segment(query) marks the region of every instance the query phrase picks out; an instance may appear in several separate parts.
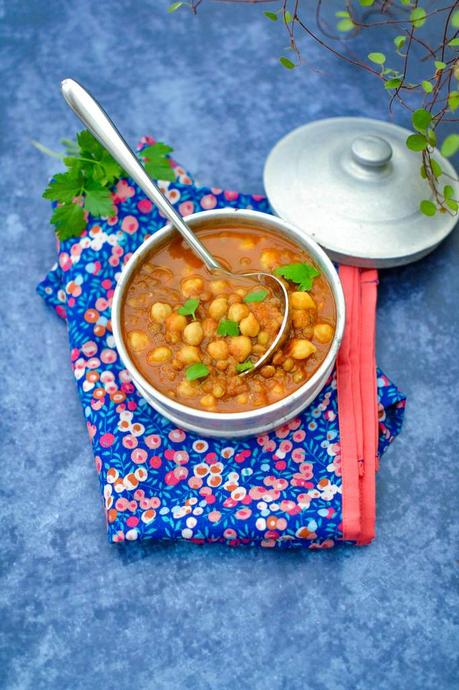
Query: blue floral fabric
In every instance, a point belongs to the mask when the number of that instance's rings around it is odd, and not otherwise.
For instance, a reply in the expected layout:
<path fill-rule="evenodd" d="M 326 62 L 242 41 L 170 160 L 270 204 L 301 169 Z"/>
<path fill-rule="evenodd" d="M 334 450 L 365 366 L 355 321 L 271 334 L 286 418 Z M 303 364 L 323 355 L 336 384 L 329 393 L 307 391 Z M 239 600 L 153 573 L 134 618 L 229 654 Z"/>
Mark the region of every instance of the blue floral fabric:
<path fill-rule="evenodd" d="M 110 321 L 110 312 L 114 289 L 122 267 L 143 240 L 164 225 L 164 219 L 131 180 L 120 180 L 112 191 L 117 211 L 113 218 L 99 219 L 89 217 L 84 235 L 59 243 L 57 263 L 37 288 L 40 295 L 67 321 L 72 365 L 93 449 L 103 497 L 110 542 L 145 539 L 184 539 L 196 542 L 220 542 L 277 547 L 305 546 L 311 548 L 327 548 L 342 540 L 342 486 L 336 382 L 335 372 L 315 402 L 298 417 L 270 433 L 242 440 L 203 438 L 177 427 L 153 410 L 137 392 L 115 348 Z M 265 197 L 194 186 L 186 170 L 175 164 L 176 181 L 160 185 L 183 216 L 199 210 L 228 207 L 251 208 L 270 213 Z M 381 371 L 377 373 L 380 417 L 379 451 L 380 455 L 401 429 L 405 398 Z M 152 142 L 146 136 L 141 144 Z"/>

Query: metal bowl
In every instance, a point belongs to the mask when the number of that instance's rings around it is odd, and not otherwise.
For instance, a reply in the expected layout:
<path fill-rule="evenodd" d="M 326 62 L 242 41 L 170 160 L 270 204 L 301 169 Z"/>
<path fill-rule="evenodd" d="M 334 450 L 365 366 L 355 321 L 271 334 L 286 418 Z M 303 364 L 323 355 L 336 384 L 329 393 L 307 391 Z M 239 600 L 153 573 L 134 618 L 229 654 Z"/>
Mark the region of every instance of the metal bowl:
<path fill-rule="evenodd" d="M 121 319 L 121 306 L 131 276 L 149 253 L 176 234 L 169 224 L 151 236 L 138 248 L 122 271 L 114 295 L 112 310 L 112 326 L 117 350 L 137 389 L 151 406 L 174 423 L 198 434 L 216 437 L 240 437 L 257 434 L 276 428 L 295 416 L 312 403 L 324 386 L 333 368 L 343 335 L 345 319 L 345 308 L 343 292 L 338 275 L 332 263 L 322 249 L 301 230 L 277 217 L 260 212 L 228 208 L 201 212 L 184 218 L 193 230 L 234 226 L 239 230 L 244 227 L 265 229 L 287 237 L 309 253 L 324 274 L 332 290 L 336 306 L 336 330 L 330 349 L 321 365 L 311 378 L 291 394 L 272 404 L 253 410 L 235 413 L 222 413 L 208 412 L 179 403 L 156 390 L 138 371 L 129 355 L 122 336 Z"/>

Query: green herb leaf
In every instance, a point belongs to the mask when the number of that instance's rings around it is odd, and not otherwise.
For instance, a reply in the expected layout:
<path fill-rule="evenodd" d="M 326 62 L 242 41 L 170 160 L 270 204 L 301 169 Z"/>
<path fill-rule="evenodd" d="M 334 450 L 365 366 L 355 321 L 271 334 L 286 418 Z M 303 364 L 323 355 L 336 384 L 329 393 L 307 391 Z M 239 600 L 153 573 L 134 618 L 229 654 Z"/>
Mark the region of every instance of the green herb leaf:
<path fill-rule="evenodd" d="M 452 28 L 453 27 L 457 29 L 459 28 L 459 10 L 456 10 L 453 14 L 450 21 L 451 21 Z"/>
<path fill-rule="evenodd" d="M 78 196 L 82 193 L 83 185 L 83 180 L 79 175 L 75 176 L 68 173 L 60 173 L 55 175 L 42 195 L 46 199 L 61 202 L 71 202 L 74 197 Z"/>
<path fill-rule="evenodd" d="M 445 202 L 448 208 L 453 211 L 456 212 L 458 211 L 459 207 L 459 205 L 457 201 L 453 199 L 446 199 Z"/>
<path fill-rule="evenodd" d="M 293 18 L 290 12 L 287 9 L 284 14 L 284 20 L 287 24 L 291 23 Z"/>
<path fill-rule="evenodd" d="M 451 91 L 448 96 L 448 105 L 449 109 L 453 112 L 459 108 L 459 91 Z"/>
<path fill-rule="evenodd" d="M 355 26 L 351 19 L 343 19 L 337 23 L 337 30 L 344 32 L 348 32 L 354 29 L 356 27 Z"/>
<path fill-rule="evenodd" d="M 100 184 L 94 181 L 86 187 L 84 206 L 85 210 L 89 211 L 93 216 L 109 217 L 115 215 L 115 209 L 111 192 Z"/>
<path fill-rule="evenodd" d="M 368 59 L 372 62 L 376 64 L 380 65 L 384 64 L 386 60 L 386 56 L 382 53 L 378 52 L 373 52 L 368 54 Z"/>
<path fill-rule="evenodd" d="M 443 171 L 442 170 L 441 166 L 439 164 L 435 159 L 431 159 L 431 168 L 433 173 L 437 178 L 441 176 Z"/>
<path fill-rule="evenodd" d="M 200 301 L 198 298 L 191 298 L 186 301 L 183 306 L 178 309 L 178 314 L 186 316 L 192 316 L 193 320 L 195 320 L 196 316 L 195 312 L 199 305 Z"/>
<path fill-rule="evenodd" d="M 309 291 L 312 287 L 314 278 L 320 275 L 320 272 L 312 265 L 305 263 L 293 263 L 291 264 L 285 265 L 278 267 L 274 270 L 274 274 L 281 276 L 290 281 L 298 285 L 299 290 L 304 291 Z"/>
<path fill-rule="evenodd" d="M 427 140 L 425 136 L 421 134 L 414 134 L 407 137 L 406 144 L 409 149 L 413 151 L 421 151 L 425 149 L 428 144 Z"/>
<path fill-rule="evenodd" d="M 263 15 L 272 21 L 277 21 L 278 19 L 277 15 L 273 12 L 267 11 L 265 11 Z"/>
<path fill-rule="evenodd" d="M 430 81 L 424 80 L 421 83 L 422 87 L 426 93 L 430 94 L 433 90 L 433 86 Z"/>
<path fill-rule="evenodd" d="M 55 225 L 56 233 L 58 237 L 61 241 L 80 235 L 86 225 L 86 222 L 83 209 L 79 204 L 70 203 L 56 207 L 51 217 L 50 222 Z"/>
<path fill-rule="evenodd" d="M 394 79 L 387 80 L 384 85 L 386 90 L 392 89 L 396 89 L 400 87 L 402 83 L 402 80 L 398 78 L 392 78 Z"/>
<path fill-rule="evenodd" d="M 240 332 L 238 323 L 234 321 L 226 319 L 222 319 L 219 324 L 217 330 L 217 335 L 224 336 L 239 336 Z"/>
<path fill-rule="evenodd" d="M 426 12 L 424 8 L 420 7 L 415 7 L 412 11 L 410 15 L 410 20 L 415 28 L 420 28 L 425 23 L 426 19 Z"/>
<path fill-rule="evenodd" d="M 364 7 L 369 7 L 373 5 L 375 1 L 376 0 L 359 0 L 360 5 Z"/>
<path fill-rule="evenodd" d="M 399 51 L 403 47 L 406 42 L 406 36 L 402 35 L 397 35 L 393 40 L 395 46 Z"/>
<path fill-rule="evenodd" d="M 263 289 L 249 293 L 243 298 L 243 302 L 248 303 L 257 302 L 261 302 L 266 298 L 270 291 Z"/>
<path fill-rule="evenodd" d="M 434 64 L 437 70 L 442 70 L 446 68 L 446 63 L 442 61 L 434 61 Z"/>
<path fill-rule="evenodd" d="M 294 69 L 296 65 L 288 58 L 284 56 L 283 56 L 279 58 L 279 61 L 285 68 L 290 69 Z"/>
<path fill-rule="evenodd" d="M 236 365 L 236 370 L 238 373 L 242 373 L 248 371 L 249 371 L 254 368 L 254 365 L 252 361 L 248 360 L 244 362 Z"/>
<path fill-rule="evenodd" d="M 343 10 L 335 12 L 335 16 L 337 17 L 344 18 L 349 18 L 350 16 L 350 15 L 349 11 L 345 10 Z"/>
<path fill-rule="evenodd" d="M 169 14 L 170 13 L 174 12 L 178 9 L 183 5 L 186 3 L 182 2 L 178 1 L 180 2 L 175 2 L 170 5 L 167 10 Z"/>
<path fill-rule="evenodd" d="M 443 191 L 443 195 L 445 199 L 449 199 L 453 198 L 454 194 L 454 190 L 452 186 L 450 185 L 445 185 Z"/>
<path fill-rule="evenodd" d="M 436 206 L 432 201 L 426 200 L 424 200 L 420 202 L 420 210 L 424 215 L 429 216 L 433 216 L 436 214 L 437 208 L 436 210 Z"/>
<path fill-rule="evenodd" d="M 148 174 L 153 178 L 168 181 L 175 181 L 175 175 L 167 155 L 173 151 L 171 147 L 163 143 L 158 141 L 142 150 L 141 155 L 145 159 L 144 166 Z"/>
<path fill-rule="evenodd" d="M 442 155 L 446 157 L 450 157 L 454 155 L 459 149 L 459 134 L 452 134 L 447 136 L 444 141 L 441 147 L 441 151 Z"/>
<path fill-rule="evenodd" d="M 200 378 L 204 378 L 208 376 L 209 372 L 209 368 L 204 364 L 199 362 L 190 365 L 186 368 L 185 375 L 187 380 L 192 381 Z"/>
<path fill-rule="evenodd" d="M 458 47 L 459 45 L 459 38 L 452 38 L 448 43 L 449 46 L 452 47 Z"/>
<path fill-rule="evenodd" d="M 419 109 L 414 111 L 412 115 L 412 119 L 413 127 L 421 133 L 425 133 L 430 124 L 432 120 L 432 114 L 424 109 Z"/>

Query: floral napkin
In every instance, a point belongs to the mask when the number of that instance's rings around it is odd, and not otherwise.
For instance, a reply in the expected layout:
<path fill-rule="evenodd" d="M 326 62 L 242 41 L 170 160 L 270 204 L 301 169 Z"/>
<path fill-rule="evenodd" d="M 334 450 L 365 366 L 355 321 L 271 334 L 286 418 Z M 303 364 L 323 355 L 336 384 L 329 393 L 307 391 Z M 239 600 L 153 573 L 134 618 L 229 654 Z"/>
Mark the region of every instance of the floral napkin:
<path fill-rule="evenodd" d="M 356 399 L 354 387 L 348 385 L 339 401 L 336 370 L 319 396 L 301 415 L 272 432 L 241 440 L 204 438 L 179 428 L 153 410 L 136 390 L 116 350 L 110 322 L 110 310 L 116 283 L 123 266 L 143 240 L 164 225 L 164 218 L 133 182 L 122 178 L 113 189 L 117 216 L 102 219 L 89 217 L 83 236 L 59 243 L 57 263 L 38 286 L 39 295 L 67 322 L 72 365 L 92 445 L 103 498 L 109 542 L 120 542 L 144 539 L 167 540 L 185 539 L 196 543 L 213 542 L 280 547 L 328 548 L 342 541 L 368 544 L 374 533 L 364 529 L 369 517 L 354 511 L 365 504 L 369 482 L 374 495 L 375 456 L 365 475 L 365 453 L 347 442 L 345 460 L 342 465 L 343 429 L 339 419 L 356 409 L 366 411 L 359 393 Z M 265 197 L 196 186 L 186 170 L 173 162 L 176 180 L 159 185 L 182 215 L 208 209 L 230 207 L 272 212 Z M 382 372 L 370 368 L 370 388 L 366 400 L 380 420 L 374 427 L 375 452 L 379 457 L 401 429 L 405 398 Z M 358 277 L 359 295 L 366 276 L 357 269 L 351 269 Z M 143 137 L 140 147 L 153 143 L 151 137 Z M 352 313 L 362 315 L 356 301 Z M 374 514 L 374 501 L 371 497 L 369 510 Z"/>

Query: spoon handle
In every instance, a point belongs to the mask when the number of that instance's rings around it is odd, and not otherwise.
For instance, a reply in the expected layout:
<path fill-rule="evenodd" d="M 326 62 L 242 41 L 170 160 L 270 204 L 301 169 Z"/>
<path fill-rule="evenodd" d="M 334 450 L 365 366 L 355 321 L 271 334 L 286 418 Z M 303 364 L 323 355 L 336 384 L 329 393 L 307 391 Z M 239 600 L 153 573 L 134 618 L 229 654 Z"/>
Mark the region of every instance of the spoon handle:
<path fill-rule="evenodd" d="M 201 259 L 210 271 L 222 268 L 215 258 L 211 255 L 156 185 L 148 175 L 135 154 L 123 138 L 107 114 L 92 96 L 77 81 L 70 79 L 65 79 L 61 84 L 62 94 L 70 107 L 83 123 L 142 190 L 150 200 L 154 203 L 181 234 L 194 251 Z"/>

